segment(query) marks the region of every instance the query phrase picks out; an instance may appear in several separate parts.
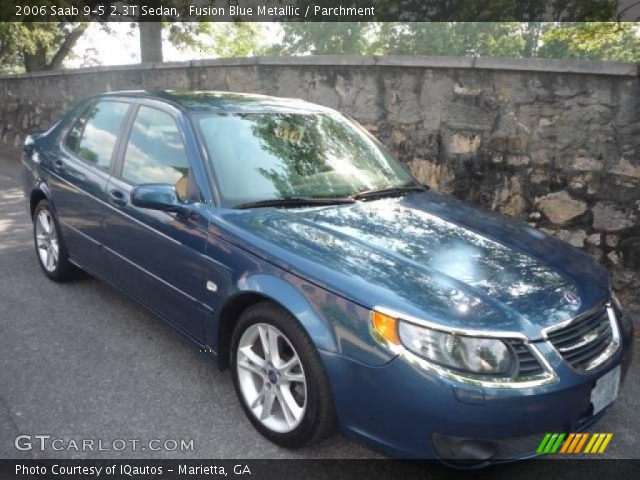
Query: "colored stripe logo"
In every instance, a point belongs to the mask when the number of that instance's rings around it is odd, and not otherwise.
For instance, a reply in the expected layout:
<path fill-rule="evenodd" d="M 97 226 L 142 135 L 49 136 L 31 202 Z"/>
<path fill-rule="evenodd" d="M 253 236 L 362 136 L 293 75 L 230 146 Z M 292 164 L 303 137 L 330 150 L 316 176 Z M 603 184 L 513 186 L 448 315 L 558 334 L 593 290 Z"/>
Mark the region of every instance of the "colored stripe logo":
<path fill-rule="evenodd" d="M 613 436 L 613 433 L 546 433 L 536 451 L 537 454 L 577 454 L 581 453 L 590 454 L 599 454 L 604 453 Z"/>

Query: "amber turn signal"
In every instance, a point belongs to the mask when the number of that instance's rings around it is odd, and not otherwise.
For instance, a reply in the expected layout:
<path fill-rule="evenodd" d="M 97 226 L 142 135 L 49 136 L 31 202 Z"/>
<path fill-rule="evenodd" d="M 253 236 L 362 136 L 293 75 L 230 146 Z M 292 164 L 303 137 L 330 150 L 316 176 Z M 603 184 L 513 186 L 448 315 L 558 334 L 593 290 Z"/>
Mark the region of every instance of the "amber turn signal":
<path fill-rule="evenodd" d="M 401 343 L 398 334 L 398 321 L 394 318 L 376 311 L 372 311 L 371 319 L 374 330 L 391 343 L 399 345 Z"/>

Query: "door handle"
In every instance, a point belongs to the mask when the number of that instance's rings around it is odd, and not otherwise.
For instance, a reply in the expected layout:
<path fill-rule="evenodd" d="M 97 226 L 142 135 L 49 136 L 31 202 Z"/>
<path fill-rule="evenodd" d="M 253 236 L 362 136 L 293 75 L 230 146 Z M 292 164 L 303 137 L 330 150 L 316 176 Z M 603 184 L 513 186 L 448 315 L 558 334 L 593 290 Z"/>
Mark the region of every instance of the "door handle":
<path fill-rule="evenodd" d="M 111 202 L 112 203 L 118 206 L 125 206 L 127 203 L 127 199 L 126 195 L 123 191 L 115 189 L 109 192 L 109 198 Z"/>
<path fill-rule="evenodd" d="M 53 165 L 55 170 L 60 170 L 64 167 L 64 163 L 61 159 L 57 158 L 53 160 Z"/>

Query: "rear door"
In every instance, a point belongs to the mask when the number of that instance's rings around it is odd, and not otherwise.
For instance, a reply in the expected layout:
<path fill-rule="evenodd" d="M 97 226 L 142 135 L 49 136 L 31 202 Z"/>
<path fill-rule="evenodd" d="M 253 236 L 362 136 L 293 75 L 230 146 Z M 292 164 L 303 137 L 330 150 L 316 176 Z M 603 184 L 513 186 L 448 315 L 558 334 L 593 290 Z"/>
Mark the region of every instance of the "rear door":
<path fill-rule="evenodd" d="M 50 183 L 54 204 L 65 242 L 72 258 L 86 268 L 100 275 L 111 278 L 109 266 L 101 246 L 104 219 L 108 208 L 106 200 L 106 189 L 115 161 L 119 137 L 123 130 L 132 103 L 121 100 L 102 99 L 90 103 L 82 113 L 77 117 L 63 137 L 62 143 L 50 160 Z"/>
<path fill-rule="evenodd" d="M 120 148 L 118 165 L 107 187 L 107 199 L 111 207 L 105 222 L 107 235 L 106 244 L 116 283 L 187 333 L 199 340 L 203 339 L 204 322 L 211 317 L 212 309 L 207 306 L 208 296 L 205 287 L 205 270 L 207 262 L 204 256 L 208 220 L 197 212 L 203 207 L 201 190 L 196 183 L 190 157 L 185 146 L 184 133 L 178 123 L 179 111 L 154 101 L 151 105 L 144 103 L 136 106 Z M 136 207 L 130 201 L 131 192 L 136 185 L 150 183 L 172 184 L 192 213 L 183 215 Z"/>

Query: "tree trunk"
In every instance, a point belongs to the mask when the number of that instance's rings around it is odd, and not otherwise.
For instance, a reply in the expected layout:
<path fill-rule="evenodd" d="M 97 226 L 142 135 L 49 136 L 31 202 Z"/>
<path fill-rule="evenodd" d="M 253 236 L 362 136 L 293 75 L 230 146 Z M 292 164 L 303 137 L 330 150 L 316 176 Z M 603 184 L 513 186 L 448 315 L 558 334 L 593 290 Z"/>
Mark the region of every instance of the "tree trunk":
<path fill-rule="evenodd" d="M 150 22 L 139 22 L 140 42 L 141 62 L 163 62 L 162 45 L 162 22 Z"/>
<path fill-rule="evenodd" d="M 24 66 L 26 72 L 31 72 L 47 70 L 56 70 L 61 68 L 63 62 L 71 52 L 78 40 L 84 33 L 89 25 L 89 23 L 78 24 L 76 28 L 68 33 L 49 62 L 47 59 L 48 55 L 48 50 L 46 46 L 39 44 L 34 53 L 23 52 Z"/>
<path fill-rule="evenodd" d="M 85 32 L 89 25 L 89 22 L 79 24 L 74 30 L 69 33 L 51 60 L 47 68 L 54 70 L 59 69 L 62 65 L 63 62 L 71 52 L 79 39 Z"/>
<path fill-rule="evenodd" d="M 540 22 L 527 22 L 525 25 L 524 36 L 525 44 L 524 46 L 523 57 L 528 58 L 536 57 L 535 56 L 539 47 L 539 39 L 542 26 Z"/>
<path fill-rule="evenodd" d="M 26 73 L 45 70 L 47 69 L 46 53 L 46 48 L 39 46 L 35 52 L 31 54 L 31 53 L 23 53 L 24 61 L 24 65 Z"/>

